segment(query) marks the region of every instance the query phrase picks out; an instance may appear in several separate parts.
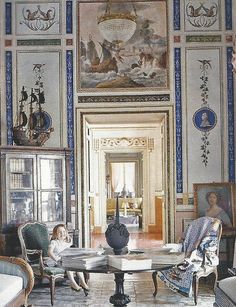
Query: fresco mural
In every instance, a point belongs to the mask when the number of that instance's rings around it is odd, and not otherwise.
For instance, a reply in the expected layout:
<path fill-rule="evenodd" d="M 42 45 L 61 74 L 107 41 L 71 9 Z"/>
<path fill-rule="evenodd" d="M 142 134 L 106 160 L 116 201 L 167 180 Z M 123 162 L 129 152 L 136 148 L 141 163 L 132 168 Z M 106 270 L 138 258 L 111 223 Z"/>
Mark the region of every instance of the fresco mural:
<path fill-rule="evenodd" d="M 26 3 L 16 3 L 16 34 L 18 35 L 41 34 L 39 35 L 46 34 L 60 34 L 60 26 L 59 22 L 60 16 L 60 3 L 30 3 L 24 2 Z"/>
<path fill-rule="evenodd" d="M 120 3 L 109 4 L 100 2 L 98 3 L 94 2 L 78 3 L 78 39 L 79 43 L 78 50 L 78 59 L 80 59 L 78 65 L 78 91 L 91 91 L 107 89 L 114 90 L 130 89 L 141 90 L 149 90 L 166 89 L 169 87 L 168 76 L 168 53 L 167 30 L 167 6 L 166 1 L 151 1 L 143 2 L 136 1 L 128 4 Z"/>
<path fill-rule="evenodd" d="M 200 31 L 220 30 L 220 17 L 219 19 L 220 7 L 219 0 L 213 0 L 215 1 L 209 0 L 203 1 L 189 0 L 191 1 L 187 0 L 185 2 L 185 27 L 186 31 L 197 31 L 202 30 Z"/>
<path fill-rule="evenodd" d="M 54 51 L 56 52 L 38 52 L 34 51 L 30 52 L 18 51 L 17 54 L 17 101 L 14 107 L 14 116 L 16 117 L 19 111 L 22 111 L 37 123 L 38 121 L 38 116 L 34 119 L 31 114 L 37 114 L 39 108 L 43 109 L 44 125 L 44 132 L 53 126 L 54 130 L 49 140 L 47 140 L 47 146 L 60 146 L 61 142 L 61 115 L 63 112 L 61 111 L 60 96 L 61 96 L 60 89 L 60 52 Z"/>

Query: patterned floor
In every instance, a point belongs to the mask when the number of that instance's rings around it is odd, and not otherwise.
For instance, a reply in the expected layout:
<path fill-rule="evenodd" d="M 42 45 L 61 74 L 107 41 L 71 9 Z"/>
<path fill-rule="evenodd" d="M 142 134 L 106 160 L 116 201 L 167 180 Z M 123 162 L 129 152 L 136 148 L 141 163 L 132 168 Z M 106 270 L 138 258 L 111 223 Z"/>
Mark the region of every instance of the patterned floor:
<path fill-rule="evenodd" d="M 180 307 L 185 306 L 195 306 L 192 298 L 186 298 L 169 290 L 160 280 L 158 283 L 158 293 L 155 299 L 152 294 L 153 290 L 153 285 L 151 275 L 151 273 L 138 273 L 140 274 L 125 275 L 124 289 L 125 293 L 129 295 L 132 301 L 126 306 L 131 307 L 144 307 L 148 306 L 169 307 L 176 306 Z M 110 274 L 90 274 L 90 278 L 89 285 L 91 289 L 88 296 L 85 296 L 83 291 L 77 292 L 71 290 L 68 284 L 64 283 L 56 287 L 55 303 L 54 304 L 55 307 L 85 307 L 89 306 L 94 307 L 112 306 L 109 302 L 109 297 L 114 294 L 114 277 Z M 51 306 L 50 301 L 50 293 L 48 287 L 42 286 L 44 287 L 35 287 L 29 297 L 29 303 L 36 307 Z M 198 307 L 208 307 L 213 306 L 214 296 L 212 289 L 212 280 L 207 281 L 201 280 L 199 292 Z"/>

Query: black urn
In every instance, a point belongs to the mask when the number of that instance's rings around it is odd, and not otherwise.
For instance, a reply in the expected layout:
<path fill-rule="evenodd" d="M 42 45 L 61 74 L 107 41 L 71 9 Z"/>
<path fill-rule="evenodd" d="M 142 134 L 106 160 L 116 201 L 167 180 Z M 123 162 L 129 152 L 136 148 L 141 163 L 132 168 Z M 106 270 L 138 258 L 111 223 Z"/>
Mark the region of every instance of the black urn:
<path fill-rule="evenodd" d="M 127 246 L 129 239 L 129 233 L 125 225 L 120 223 L 119 220 L 119 211 L 118 196 L 116 199 L 116 213 L 115 222 L 108 225 L 108 227 L 105 233 L 106 240 L 109 246 L 113 248 L 115 254 L 117 255 L 121 254 L 123 248 Z"/>

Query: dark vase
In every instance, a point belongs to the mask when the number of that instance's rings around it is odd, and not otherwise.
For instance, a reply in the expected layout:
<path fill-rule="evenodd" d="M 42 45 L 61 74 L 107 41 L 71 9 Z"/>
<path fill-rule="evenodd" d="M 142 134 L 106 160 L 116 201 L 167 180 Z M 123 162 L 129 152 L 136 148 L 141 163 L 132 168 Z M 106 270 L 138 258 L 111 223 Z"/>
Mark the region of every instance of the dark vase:
<path fill-rule="evenodd" d="M 119 220 L 119 209 L 118 198 L 117 196 L 116 203 L 116 215 L 115 222 L 108 225 L 108 227 L 105 233 L 106 240 L 109 246 L 113 248 L 115 254 L 117 255 L 121 254 L 123 248 L 127 246 L 129 239 L 129 233 L 125 225 L 120 223 Z"/>

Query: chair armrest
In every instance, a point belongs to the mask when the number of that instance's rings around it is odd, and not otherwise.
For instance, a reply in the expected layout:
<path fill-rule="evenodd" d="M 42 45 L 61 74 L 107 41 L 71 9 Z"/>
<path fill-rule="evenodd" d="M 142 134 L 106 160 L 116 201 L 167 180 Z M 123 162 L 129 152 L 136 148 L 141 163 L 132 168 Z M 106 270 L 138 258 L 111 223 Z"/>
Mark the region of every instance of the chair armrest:
<path fill-rule="evenodd" d="M 26 250 L 27 259 L 29 254 L 30 255 L 39 255 L 39 263 L 41 274 L 42 272 L 45 267 L 43 262 L 43 258 L 42 255 L 43 251 L 41 250 L 34 249 L 36 250 L 28 249 L 26 249 Z M 33 263 L 33 261 L 30 261 L 30 259 L 27 260 L 29 260 L 29 264 L 30 263 Z"/>

